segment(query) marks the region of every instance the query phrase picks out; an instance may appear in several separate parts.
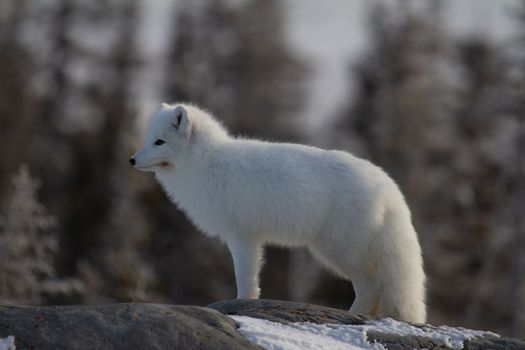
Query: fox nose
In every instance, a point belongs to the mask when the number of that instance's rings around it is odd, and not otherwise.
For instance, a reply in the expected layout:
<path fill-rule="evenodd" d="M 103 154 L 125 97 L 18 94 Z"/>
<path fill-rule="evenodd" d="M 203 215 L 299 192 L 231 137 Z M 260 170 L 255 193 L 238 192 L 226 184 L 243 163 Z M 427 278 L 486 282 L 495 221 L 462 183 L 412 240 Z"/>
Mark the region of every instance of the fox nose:
<path fill-rule="evenodd" d="M 136 163 L 135 159 L 132 157 L 129 159 L 130 164 L 134 166 Z"/>

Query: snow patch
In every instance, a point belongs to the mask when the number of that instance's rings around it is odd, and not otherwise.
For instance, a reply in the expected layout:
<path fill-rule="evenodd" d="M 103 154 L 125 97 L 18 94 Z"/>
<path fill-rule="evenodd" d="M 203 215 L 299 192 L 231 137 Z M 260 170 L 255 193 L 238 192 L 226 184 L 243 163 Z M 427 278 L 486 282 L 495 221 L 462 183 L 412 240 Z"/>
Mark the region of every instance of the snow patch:
<path fill-rule="evenodd" d="M 496 333 L 443 326 L 438 327 L 428 326 L 417 327 L 388 318 L 381 320 L 369 321 L 364 325 L 315 324 L 306 322 L 290 323 L 286 325 L 266 320 L 243 316 L 231 316 L 239 325 L 238 331 L 250 341 L 264 348 L 274 350 L 299 350 L 328 349 L 341 350 L 364 349 L 386 349 L 382 344 L 367 341 L 367 333 L 370 331 L 403 336 L 418 336 L 430 338 L 443 343 L 447 346 L 454 349 L 462 349 L 464 341 L 474 338 L 486 336 L 499 337 Z"/>
<path fill-rule="evenodd" d="M 5 338 L 0 338 L 0 350 L 16 350 L 15 343 L 15 337 L 11 335 Z"/>
<path fill-rule="evenodd" d="M 320 325 L 311 323 L 290 323 L 286 325 L 266 320 L 243 316 L 230 316 L 241 325 L 237 330 L 250 341 L 266 349 L 277 350 L 308 350 L 325 349 L 342 350 L 365 349 L 385 349 L 382 345 L 375 343 L 369 343 L 366 338 L 366 331 L 355 326 L 351 326 L 327 324 Z"/>
<path fill-rule="evenodd" d="M 402 336 L 419 336 L 433 339 L 442 342 L 447 346 L 454 349 L 462 349 L 464 341 L 479 337 L 499 337 L 498 334 L 486 331 L 478 331 L 459 327 L 439 326 L 440 327 L 428 326 L 416 327 L 412 325 L 389 318 L 372 321 L 368 321 L 364 327 L 370 327 L 368 330 L 391 334 L 396 334 Z"/>

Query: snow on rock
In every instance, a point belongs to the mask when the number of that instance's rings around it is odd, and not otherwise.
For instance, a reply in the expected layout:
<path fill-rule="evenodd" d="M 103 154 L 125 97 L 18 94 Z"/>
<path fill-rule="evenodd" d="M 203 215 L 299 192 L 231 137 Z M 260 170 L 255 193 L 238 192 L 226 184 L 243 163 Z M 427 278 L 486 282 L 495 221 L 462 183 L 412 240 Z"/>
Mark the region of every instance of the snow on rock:
<path fill-rule="evenodd" d="M 370 344 L 366 339 L 366 332 L 356 326 L 325 324 L 321 325 L 312 323 L 290 323 L 287 325 L 266 320 L 254 318 L 246 316 L 230 316 L 240 324 L 238 331 L 249 340 L 258 345 L 266 349 L 277 350 L 304 350 L 325 349 L 342 350 L 365 349 L 385 349 L 378 343 Z"/>
<path fill-rule="evenodd" d="M 453 349 L 462 349 L 464 341 L 477 337 L 489 336 L 498 337 L 495 333 L 443 326 L 439 327 L 427 326 L 415 326 L 388 318 L 381 320 L 368 321 L 363 325 L 317 324 L 306 322 L 295 322 L 283 324 L 246 316 L 231 316 L 239 325 L 238 331 L 252 342 L 264 348 L 273 350 L 328 349 L 340 350 L 361 349 L 385 349 L 384 345 L 374 342 L 370 343 L 367 339 L 367 332 L 375 332 L 391 334 L 396 334 L 400 336 L 419 336 L 433 339 L 441 342 Z"/>
<path fill-rule="evenodd" d="M 372 321 L 368 321 L 366 325 L 360 327 L 371 327 L 367 329 L 383 333 L 395 334 L 403 336 L 418 336 L 425 337 L 440 341 L 450 348 L 457 349 L 463 348 L 463 343 L 467 340 L 477 337 L 499 337 L 498 334 L 486 331 L 478 331 L 459 327 L 439 326 L 440 327 L 428 326 L 416 327 L 412 325 L 389 318 Z"/>
<path fill-rule="evenodd" d="M 15 337 L 11 335 L 5 338 L 0 338 L 0 350 L 16 350 L 15 343 Z"/>

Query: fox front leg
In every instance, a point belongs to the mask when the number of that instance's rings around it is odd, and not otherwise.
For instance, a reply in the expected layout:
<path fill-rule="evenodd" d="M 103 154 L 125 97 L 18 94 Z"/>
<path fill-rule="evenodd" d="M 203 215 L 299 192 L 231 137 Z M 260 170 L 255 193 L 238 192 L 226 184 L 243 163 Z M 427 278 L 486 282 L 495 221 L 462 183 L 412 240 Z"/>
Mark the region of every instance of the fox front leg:
<path fill-rule="evenodd" d="M 228 242 L 228 246 L 233 259 L 237 289 L 237 299 L 258 299 L 260 294 L 259 281 L 259 272 L 261 267 L 262 253 L 262 245 L 254 240 L 244 239 L 242 240 L 232 240 Z"/>

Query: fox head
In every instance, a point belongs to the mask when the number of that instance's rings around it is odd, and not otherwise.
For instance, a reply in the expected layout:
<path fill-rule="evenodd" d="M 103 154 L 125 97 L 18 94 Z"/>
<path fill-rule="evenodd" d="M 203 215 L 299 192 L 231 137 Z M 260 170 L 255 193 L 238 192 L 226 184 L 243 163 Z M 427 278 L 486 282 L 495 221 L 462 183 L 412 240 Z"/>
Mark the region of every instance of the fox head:
<path fill-rule="evenodd" d="M 190 121 L 188 108 L 183 105 L 170 105 L 163 103 L 150 120 L 146 134 L 144 144 L 129 160 L 132 165 L 138 169 L 144 171 L 152 171 L 154 172 L 173 168 L 177 160 L 183 152 L 187 151 L 190 139 L 192 126 Z"/>

